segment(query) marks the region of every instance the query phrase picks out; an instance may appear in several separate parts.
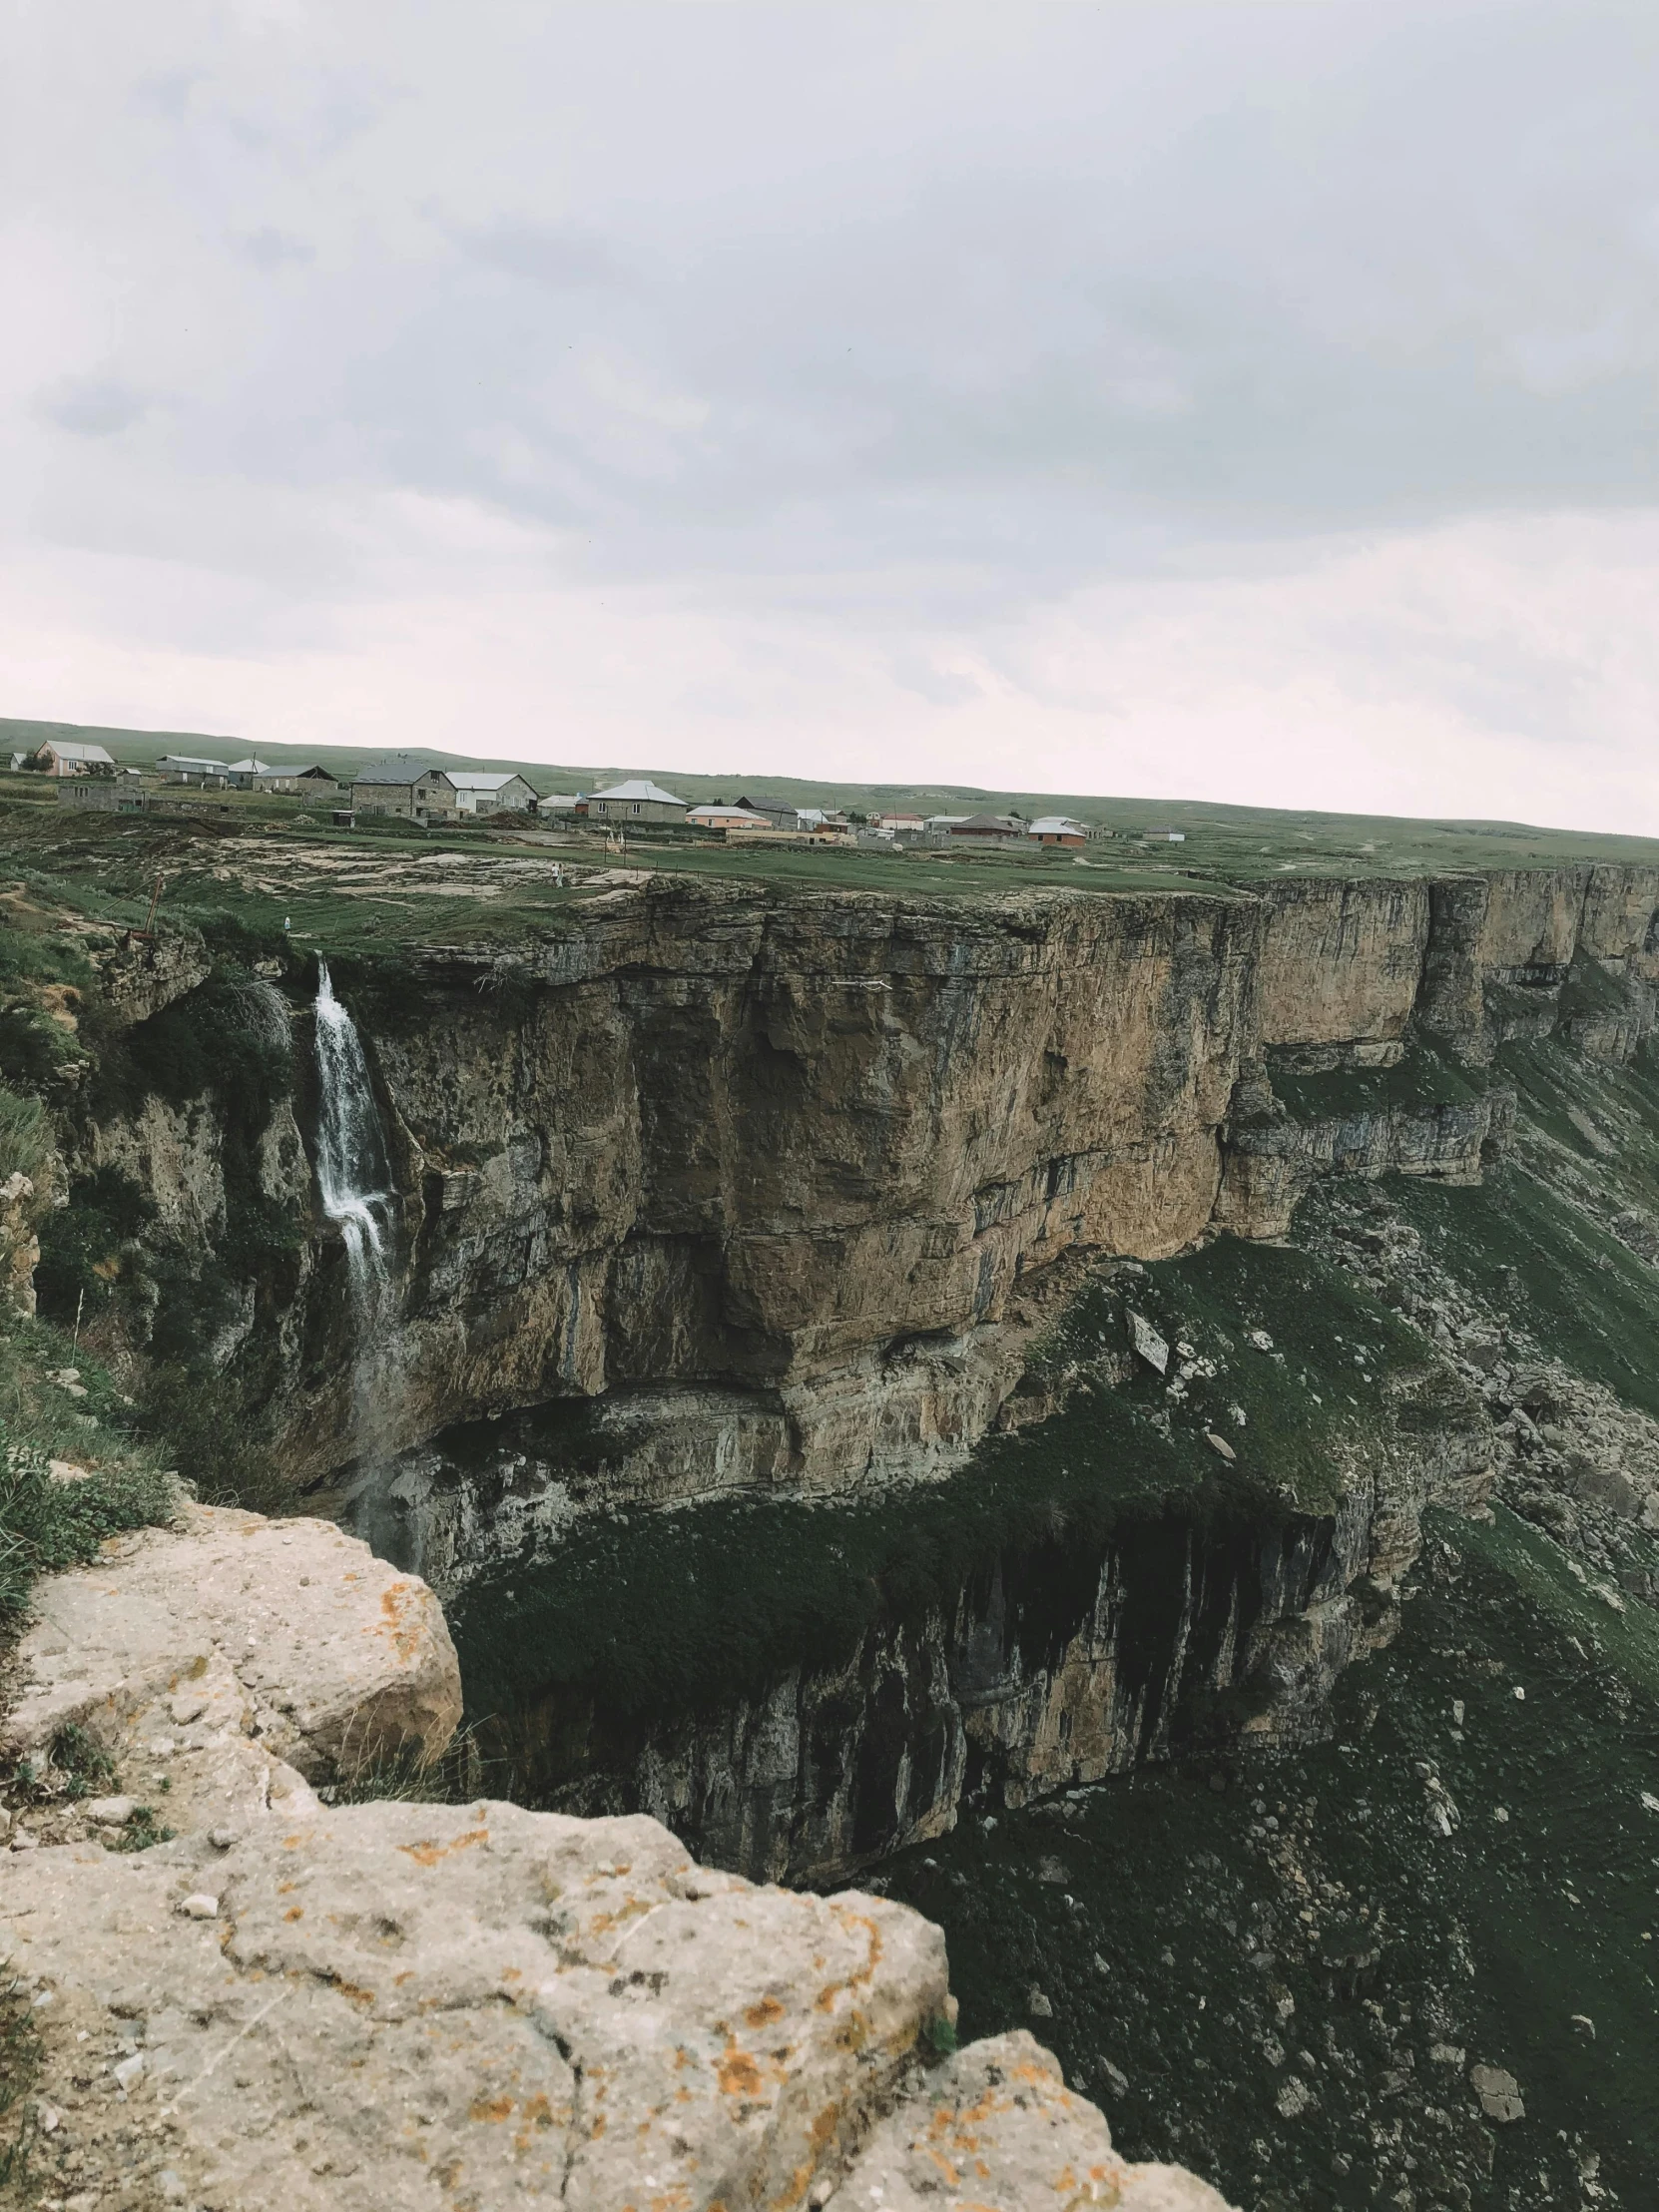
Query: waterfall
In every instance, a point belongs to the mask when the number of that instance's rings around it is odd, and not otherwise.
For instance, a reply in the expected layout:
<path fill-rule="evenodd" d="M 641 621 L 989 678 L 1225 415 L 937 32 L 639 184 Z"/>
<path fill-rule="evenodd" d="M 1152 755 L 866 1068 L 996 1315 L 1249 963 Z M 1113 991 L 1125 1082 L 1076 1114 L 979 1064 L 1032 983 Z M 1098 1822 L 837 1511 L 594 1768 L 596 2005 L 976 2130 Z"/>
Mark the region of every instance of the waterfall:
<path fill-rule="evenodd" d="M 326 961 L 319 958 L 314 1014 L 319 1093 L 316 1174 L 324 1216 L 340 1227 L 360 1339 L 370 1333 L 378 1320 L 387 1283 L 387 1237 L 393 1193 L 385 1145 L 360 1037 L 349 1015 L 334 995 Z"/>

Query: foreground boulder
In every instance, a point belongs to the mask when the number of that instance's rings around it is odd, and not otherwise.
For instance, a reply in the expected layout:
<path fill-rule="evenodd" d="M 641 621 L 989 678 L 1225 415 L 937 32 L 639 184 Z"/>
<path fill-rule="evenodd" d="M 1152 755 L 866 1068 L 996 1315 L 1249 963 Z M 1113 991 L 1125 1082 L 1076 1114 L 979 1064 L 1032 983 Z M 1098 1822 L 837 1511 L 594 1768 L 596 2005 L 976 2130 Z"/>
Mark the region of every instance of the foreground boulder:
<path fill-rule="evenodd" d="M 1065 2091 L 1053 2059 L 1020 2033 L 926 2064 L 952 2013 L 942 1934 L 912 1911 L 870 1896 L 804 1896 L 700 1871 L 669 1832 L 644 1817 L 586 1822 L 485 1801 L 460 1808 L 389 1802 L 265 1821 L 227 1852 L 192 1838 L 123 1858 L 85 1842 L 12 1859 L 0 1895 L 0 1950 L 34 2002 L 48 2050 L 40 2090 L 55 2123 L 37 2150 L 38 2172 L 66 2194 L 120 2174 L 115 2204 L 176 2203 L 218 2212 L 387 2212 L 387 2208 L 559 2203 L 576 2212 L 711 2212 L 818 2205 L 1009 2212 L 1116 2205 L 1142 2212 L 1224 2212 L 1221 2198 L 1184 2174 L 1119 2161 L 1099 2111 Z"/>
<path fill-rule="evenodd" d="M 279 1799 L 309 1803 L 307 1784 L 347 1778 L 400 1756 L 431 1758 L 450 1740 L 461 1714 L 460 1673 L 440 1605 L 423 1581 L 399 1573 L 329 1521 L 302 1518 L 272 1520 L 251 1512 L 183 1504 L 175 1526 L 110 1539 L 93 1565 L 42 1579 L 33 1595 L 33 1621 L 14 1654 L 14 1703 L 0 1723 L 0 1758 L 38 1760 L 71 1725 L 102 1748 L 128 1797 L 166 1809 L 167 1825 L 182 1831 L 245 1820 Z"/>

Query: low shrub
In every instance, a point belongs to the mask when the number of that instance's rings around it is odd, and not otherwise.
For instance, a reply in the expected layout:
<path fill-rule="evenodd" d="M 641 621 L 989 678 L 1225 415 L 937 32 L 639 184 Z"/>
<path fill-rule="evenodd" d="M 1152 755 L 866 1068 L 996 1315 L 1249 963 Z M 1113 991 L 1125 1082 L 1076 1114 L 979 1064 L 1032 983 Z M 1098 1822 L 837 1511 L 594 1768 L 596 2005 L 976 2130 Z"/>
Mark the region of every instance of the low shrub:
<path fill-rule="evenodd" d="M 166 1475 L 142 1465 L 96 1471 L 80 1479 L 59 1482 L 50 1475 L 46 1450 L 34 1441 L 17 1439 L 8 1426 L 0 1423 L 0 1629 L 17 1621 L 26 1608 L 30 1586 L 37 1575 L 89 1562 L 109 1535 L 165 1520 L 173 1509 L 176 1491 Z"/>

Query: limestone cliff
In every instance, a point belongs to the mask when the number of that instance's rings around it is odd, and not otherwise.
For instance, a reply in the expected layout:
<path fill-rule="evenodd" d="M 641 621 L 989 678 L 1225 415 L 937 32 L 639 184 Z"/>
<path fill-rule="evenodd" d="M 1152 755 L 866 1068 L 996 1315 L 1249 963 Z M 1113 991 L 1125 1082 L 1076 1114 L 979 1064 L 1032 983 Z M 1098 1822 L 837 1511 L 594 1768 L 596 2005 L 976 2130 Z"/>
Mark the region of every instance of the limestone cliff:
<path fill-rule="evenodd" d="M 1044 893 L 969 903 L 765 891 L 663 878 L 594 893 L 557 932 L 393 965 L 336 959 L 336 981 L 365 1035 L 399 1190 L 394 1299 L 372 1342 L 356 1342 L 338 1242 L 318 1220 L 308 1156 L 315 1116 L 304 1008 L 308 967 L 295 948 L 278 979 L 294 1012 L 294 1083 L 240 1158 L 255 1204 L 292 1223 L 291 1253 L 264 1269 L 259 1355 L 239 1354 L 250 1327 L 225 1323 L 225 1358 L 244 1358 L 294 1476 L 322 1473 L 360 1445 L 366 1403 L 378 1452 L 417 1442 L 449 1423 L 553 1399 L 665 1387 L 738 1390 L 773 1420 L 753 1479 L 836 1488 L 957 1451 L 986 1426 L 1019 1374 L 1022 1320 L 1055 1258 L 1079 1248 L 1157 1258 L 1219 1229 L 1278 1236 L 1308 1179 L 1333 1169 L 1473 1178 L 1503 1133 L 1502 1095 L 1288 1126 L 1270 1104 L 1286 1064 L 1366 1068 L 1432 1046 L 1448 1064 L 1482 1068 L 1503 1038 L 1558 1028 L 1592 1051 L 1625 1056 L 1651 1027 L 1659 960 L 1654 869 L 1583 867 L 1410 881 L 1294 878 L 1246 891 L 1107 897 Z M 73 1137 L 77 1170 L 114 1165 L 143 1185 L 175 1242 L 211 1249 L 227 1223 L 225 1118 L 210 1093 L 175 1105 L 142 1100 L 82 1112 Z M 109 972 L 110 1002 L 127 1018 L 191 979 L 182 957 L 171 980 Z"/>

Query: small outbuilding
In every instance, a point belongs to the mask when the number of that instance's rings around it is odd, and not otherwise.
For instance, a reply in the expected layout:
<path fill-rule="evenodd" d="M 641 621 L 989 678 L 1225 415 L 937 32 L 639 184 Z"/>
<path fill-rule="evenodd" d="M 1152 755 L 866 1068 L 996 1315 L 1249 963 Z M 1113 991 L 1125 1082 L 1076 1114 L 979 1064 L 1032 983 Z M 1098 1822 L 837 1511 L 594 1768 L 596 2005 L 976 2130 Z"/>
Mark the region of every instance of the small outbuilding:
<path fill-rule="evenodd" d="M 147 803 L 147 794 L 136 777 L 89 776 L 82 778 L 67 777 L 58 783 L 56 797 L 59 804 L 92 811 L 127 813 L 143 811 Z"/>
<path fill-rule="evenodd" d="M 710 800 L 690 808 L 686 818 L 689 825 L 702 830 L 718 832 L 768 830 L 774 827 L 769 818 L 753 811 L 744 805 Z"/>
<path fill-rule="evenodd" d="M 950 839 L 992 845 L 1007 845 L 1021 835 L 1020 826 L 1010 819 L 981 814 L 963 818 L 950 826 L 948 832 Z"/>
<path fill-rule="evenodd" d="M 229 781 L 229 765 L 219 760 L 202 757 L 164 755 L 156 763 L 156 773 L 170 783 L 203 788 L 225 789 Z"/>
<path fill-rule="evenodd" d="M 741 796 L 738 805 L 753 814 L 767 818 L 775 828 L 795 831 L 801 828 L 801 810 L 797 803 L 774 798 Z"/>
<path fill-rule="evenodd" d="M 277 768 L 253 756 L 227 766 L 225 774 L 231 789 L 291 795 L 297 789 L 297 777 L 294 771 Z"/>

